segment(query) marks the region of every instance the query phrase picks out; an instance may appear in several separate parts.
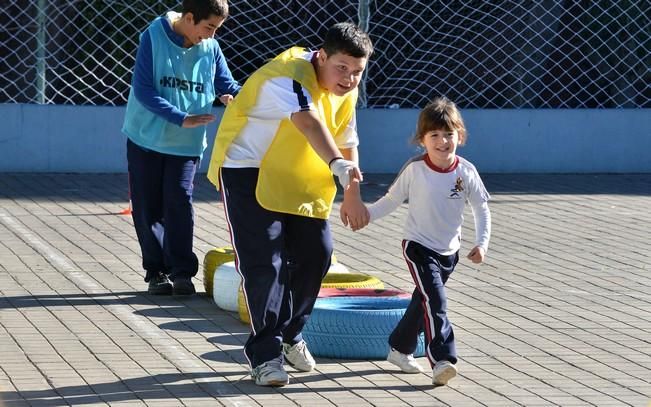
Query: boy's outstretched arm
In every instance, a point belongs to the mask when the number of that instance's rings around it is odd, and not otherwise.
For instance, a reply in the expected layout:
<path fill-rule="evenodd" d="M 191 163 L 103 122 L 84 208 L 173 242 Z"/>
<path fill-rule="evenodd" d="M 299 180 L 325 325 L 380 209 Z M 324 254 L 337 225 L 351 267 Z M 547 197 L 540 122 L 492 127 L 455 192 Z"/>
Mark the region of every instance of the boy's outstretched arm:
<path fill-rule="evenodd" d="M 356 149 L 347 149 L 342 152 L 337 147 L 327 128 L 322 122 L 315 111 L 303 111 L 292 114 L 291 119 L 295 126 L 303 133 L 314 150 L 324 162 L 328 163 L 332 171 L 338 178 L 344 189 L 344 202 L 342 206 L 343 213 L 341 217 L 345 225 L 349 224 L 354 228 L 360 228 L 368 223 L 369 216 L 362 202 L 358 183 L 363 179 L 357 163 Z"/>
<path fill-rule="evenodd" d="M 340 218 L 345 226 L 349 225 L 354 232 L 368 225 L 370 218 L 369 212 L 362 200 L 361 195 L 360 184 L 361 178 L 355 178 L 351 180 L 349 188 L 344 189 L 344 198 L 340 210 Z M 358 164 L 358 151 L 356 147 L 345 149 L 340 150 L 345 159 Z"/>
<path fill-rule="evenodd" d="M 321 121 L 316 112 L 310 110 L 297 112 L 291 115 L 291 119 L 294 124 L 304 135 L 312 147 L 322 160 L 329 165 L 334 174 L 338 177 L 340 182 L 346 191 L 349 187 L 351 179 L 362 179 L 362 175 L 356 162 L 344 160 L 342 154 L 337 147 L 327 128 Z"/>
<path fill-rule="evenodd" d="M 342 156 L 329 132 L 327 128 L 322 122 L 316 112 L 311 110 L 295 112 L 291 116 L 291 120 L 294 124 L 304 135 L 307 139 L 309 143 L 315 151 L 324 162 L 329 163 L 335 158 Z"/>

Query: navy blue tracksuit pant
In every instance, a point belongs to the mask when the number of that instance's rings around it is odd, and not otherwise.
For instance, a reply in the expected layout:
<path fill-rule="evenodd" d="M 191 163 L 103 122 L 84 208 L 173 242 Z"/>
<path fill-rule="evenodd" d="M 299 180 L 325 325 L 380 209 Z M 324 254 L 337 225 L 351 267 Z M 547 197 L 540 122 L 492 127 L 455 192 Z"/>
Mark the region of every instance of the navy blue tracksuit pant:
<path fill-rule="evenodd" d="M 438 360 L 447 360 L 456 365 L 457 357 L 453 328 L 447 316 L 447 300 L 445 285 L 450 275 L 454 270 L 459 258 L 457 253 L 447 256 L 441 255 L 416 242 L 403 240 L 403 253 L 416 287 L 405 313 L 389 337 L 389 345 L 401 353 L 410 354 L 416 350 L 419 333 L 425 330 L 426 353 L 432 367 Z"/>
<path fill-rule="evenodd" d="M 128 140 L 127 145 L 127 156 L 133 220 L 142 254 L 142 265 L 146 272 L 145 281 L 147 282 L 160 271 L 169 275 L 172 281 L 178 277 L 190 278 L 196 275 L 198 270 L 198 260 L 193 251 L 193 237 L 194 215 L 192 203 L 193 181 L 199 161 L 199 157 L 188 157 L 165 154 L 145 149 Z M 162 247 L 152 231 L 152 226 L 157 222 L 164 226 L 164 238 Z"/>
<path fill-rule="evenodd" d="M 255 192 L 259 170 L 255 168 L 221 168 L 220 179 L 227 219 L 230 227 L 237 268 L 243 279 L 243 289 L 249 310 L 252 331 L 245 345 L 245 354 L 252 368 L 273 359 L 282 359 L 281 346 L 283 342 L 293 345 L 302 340 L 301 332 L 311 313 L 319 291 L 322 280 L 331 265 L 332 243 L 328 221 L 324 220 L 270 211 L 261 207 L 256 198 Z"/>

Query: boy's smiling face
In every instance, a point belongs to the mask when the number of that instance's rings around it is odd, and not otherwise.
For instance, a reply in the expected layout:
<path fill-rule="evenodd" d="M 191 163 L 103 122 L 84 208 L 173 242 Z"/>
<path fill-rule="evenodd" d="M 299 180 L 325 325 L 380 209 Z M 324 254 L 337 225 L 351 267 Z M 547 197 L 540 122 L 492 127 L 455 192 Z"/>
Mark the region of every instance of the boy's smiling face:
<path fill-rule="evenodd" d="M 338 52 L 332 55 L 327 55 L 324 49 L 320 49 L 316 60 L 318 81 L 321 87 L 338 96 L 342 96 L 356 88 L 360 81 L 368 59 L 364 57 L 355 57 Z"/>
<path fill-rule="evenodd" d="M 182 16 L 186 23 L 186 29 L 183 35 L 185 39 L 184 46 L 190 47 L 198 44 L 205 39 L 213 38 L 217 30 L 221 27 L 225 20 L 223 16 L 211 15 L 207 18 L 200 21 L 195 26 L 192 13 L 187 13 Z"/>

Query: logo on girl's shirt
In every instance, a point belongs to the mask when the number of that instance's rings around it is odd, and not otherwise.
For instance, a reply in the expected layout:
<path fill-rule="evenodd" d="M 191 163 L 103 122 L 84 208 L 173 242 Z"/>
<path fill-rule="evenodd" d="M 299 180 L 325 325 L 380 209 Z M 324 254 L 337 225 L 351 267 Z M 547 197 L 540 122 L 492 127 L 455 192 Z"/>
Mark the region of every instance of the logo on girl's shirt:
<path fill-rule="evenodd" d="M 463 180 L 459 175 L 456 180 L 454 188 L 450 189 L 451 193 L 449 196 L 450 199 L 461 199 L 460 192 L 464 191 Z"/>

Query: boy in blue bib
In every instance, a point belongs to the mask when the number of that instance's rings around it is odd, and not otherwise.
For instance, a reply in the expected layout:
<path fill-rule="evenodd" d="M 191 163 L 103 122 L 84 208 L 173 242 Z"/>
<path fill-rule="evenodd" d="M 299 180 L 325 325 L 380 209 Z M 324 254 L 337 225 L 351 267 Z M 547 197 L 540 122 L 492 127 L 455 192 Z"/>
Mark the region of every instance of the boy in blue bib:
<path fill-rule="evenodd" d="M 211 113 L 213 101 L 219 95 L 220 102 L 227 104 L 240 89 L 240 85 L 234 80 L 218 43 L 213 37 L 228 15 L 228 0 L 184 0 L 182 13 L 170 12 L 155 19 L 141 35 L 131 89 L 122 130 L 127 136 L 127 156 L 133 220 L 142 254 L 142 261 L 149 294 L 189 295 L 196 293 L 191 279 L 198 272 L 198 260 L 193 251 L 193 181 L 199 162 L 206 147 L 206 125 L 216 119 Z"/>

